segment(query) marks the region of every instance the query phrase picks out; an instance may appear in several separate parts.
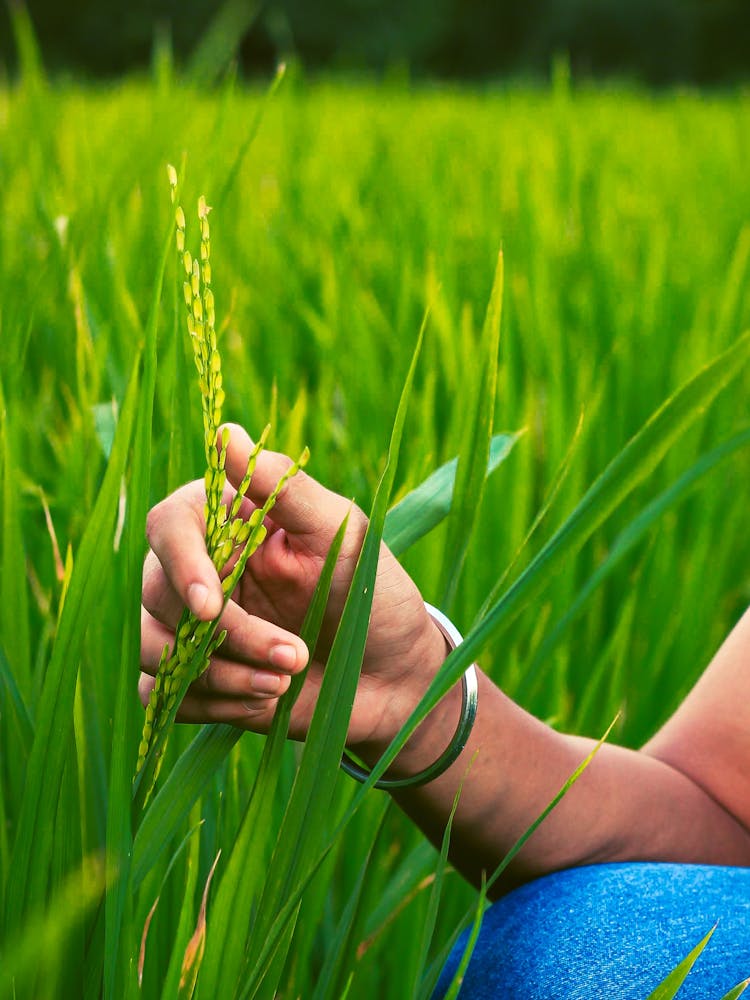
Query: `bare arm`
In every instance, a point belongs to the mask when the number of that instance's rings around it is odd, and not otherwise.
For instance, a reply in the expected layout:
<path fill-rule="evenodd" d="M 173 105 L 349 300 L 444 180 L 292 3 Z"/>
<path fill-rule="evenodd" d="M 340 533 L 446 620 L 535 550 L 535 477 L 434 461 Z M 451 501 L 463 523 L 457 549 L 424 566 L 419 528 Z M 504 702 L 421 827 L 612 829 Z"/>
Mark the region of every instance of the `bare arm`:
<path fill-rule="evenodd" d="M 750 621 L 734 632 L 684 706 L 641 753 L 606 744 L 570 792 L 537 831 L 510 868 L 501 889 L 554 869 L 600 861 L 647 859 L 750 865 L 750 780 L 742 775 L 750 739 L 731 710 L 750 692 L 742 652 L 750 648 Z M 223 620 L 229 634 L 220 656 L 186 697 L 181 716 L 188 721 L 224 721 L 262 732 L 268 730 L 279 695 L 287 688 L 291 675 L 304 668 L 309 655 L 297 634 L 329 544 L 350 504 L 304 474 L 288 483 L 274 511 L 268 540 L 253 558 Z M 478 717 L 467 748 L 447 772 L 431 784 L 397 793 L 398 803 L 435 842 L 440 838 L 457 789 L 470 761 L 474 759 L 463 789 L 452 838 L 452 861 L 471 881 L 478 882 L 483 871 L 491 872 L 594 745 L 590 740 L 557 733 L 519 708 L 480 672 Z M 422 695 L 447 654 L 443 638 L 428 616 L 416 587 L 386 548 L 382 547 L 368 641 L 348 736 L 349 747 L 371 764 L 382 753 Z M 159 657 L 185 602 L 208 620 L 221 608 L 221 587 L 203 545 L 201 484 L 191 484 L 165 501 L 149 515 L 150 554 L 145 565 L 141 694 L 147 698 Z M 366 524 L 365 516 L 355 510 L 336 570 L 322 637 L 292 717 L 291 735 L 303 739 L 314 707 L 326 653 L 338 620 Z M 397 759 L 395 769 L 402 774 L 414 774 L 433 761 L 451 740 L 459 710 L 460 692 L 454 688 L 421 725 Z M 251 500 L 261 501 L 288 462 L 284 456 L 264 453 L 251 486 Z M 243 430 L 234 428 L 226 464 L 231 482 L 240 479 L 250 444 Z"/>

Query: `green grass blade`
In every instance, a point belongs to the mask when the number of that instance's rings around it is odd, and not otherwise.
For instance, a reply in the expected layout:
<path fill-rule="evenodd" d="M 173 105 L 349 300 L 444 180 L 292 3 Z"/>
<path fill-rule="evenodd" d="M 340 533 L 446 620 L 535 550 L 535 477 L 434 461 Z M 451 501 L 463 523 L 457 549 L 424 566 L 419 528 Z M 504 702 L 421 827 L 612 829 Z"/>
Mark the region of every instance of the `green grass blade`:
<path fill-rule="evenodd" d="M 131 928 L 126 925 L 121 944 L 121 928 L 131 899 L 130 876 L 133 837 L 131 821 L 131 777 L 138 740 L 137 691 L 134 680 L 140 652 L 140 588 L 145 547 L 144 527 L 149 506 L 150 488 L 152 428 L 157 369 L 157 332 L 162 291 L 167 262 L 173 251 L 172 212 L 164 239 L 161 258 L 155 275 L 143 351 L 143 369 L 131 464 L 124 546 L 126 582 L 120 664 L 113 727 L 119 738 L 114 741 L 110 767 L 106 852 L 108 871 L 118 871 L 118 877 L 108 888 L 105 906 L 104 1000 L 123 995 L 128 973 L 128 955 L 126 949 L 132 936 Z"/>
<path fill-rule="evenodd" d="M 503 256 L 501 251 L 498 259 L 486 315 L 476 371 L 477 379 L 468 396 L 467 418 L 459 456 L 452 507 L 449 519 L 442 574 L 442 607 L 449 610 L 454 598 L 468 547 L 471 533 L 482 499 L 494 417 L 503 293 Z"/>
<path fill-rule="evenodd" d="M 234 186 L 242 168 L 246 156 L 258 133 L 268 106 L 278 91 L 286 72 L 286 64 L 282 64 L 277 67 L 274 77 L 255 114 L 246 136 L 238 151 L 216 200 L 217 207 L 221 207 Z M 270 421 L 275 426 L 276 421 Z"/>
<path fill-rule="evenodd" d="M 424 976 L 420 989 L 418 1000 L 431 1000 L 443 969 L 464 928 L 464 921 L 462 920 L 451 933 L 433 959 Z M 484 909 L 484 905 L 482 905 L 482 914 Z M 477 915 L 475 911 L 475 920 Z"/>
<path fill-rule="evenodd" d="M 161 995 L 164 1000 L 169 1000 L 178 996 L 182 963 L 187 945 L 190 939 L 195 922 L 194 902 L 199 870 L 200 850 L 200 837 L 192 837 L 187 862 L 187 870 L 181 908 L 171 956 Z M 191 813 L 191 828 L 195 829 L 196 825 L 200 823 L 200 802 L 197 801 Z"/>
<path fill-rule="evenodd" d="M 458 966 L 449 986 L 444 996 L 444 1000 L 455 1000 L 459 993 L 467 969 L 475 948 L 478 938 L 486 905 L 487 895 L 487 885 L 483 877 L 475 909 L 474 918 L 469 936 Z"/>
<path fill-rule="evenodd" d="M 6 943 L 6 947 L 0 955 L 0 999 L 7 1000 L 25 995 L 26 988 L 32 983 L 43 984 L 51 991 L 34 995 L 59 996 L 54 987 L 56 970 L 63 959 L 70 936 L 79 926 L 104 889 L 104 869 L 102 864 L 89 859 L 79 870 L 68 875 L 48 904 L 32 912 L 28 921 L 23 927 L 17 927 Z"/>
<path fill-rule="evenodd" d="M 28 591 L 26 581 L 26 555 L 24 549 L 24 534 L 20 513 L 19 486 L 22 470 L 15 453 L 16 434 L 6 406 L 2 384 L 0 380 L 0 454 L 2 513 L 0 524 L 2 532 L 2 561 L 0 565 L 0 637 L 20 690 L 27 699 L 31 689 L 31 647 L 29 623 Z"/>
<path fill-rule="evenodd" d="M 112 543 L 121 481 L 127 460 L 137 405 L 141 359 L 139 355 L 134 366 L 121 414 L 112 453 L 96 502 L 80 544 L 36 715 L 36 729 L 27 770 L 25 791 L 16 835 L 7 897 L 6 926 L 8 931 L 19 927 L 24 914 L 43 904 L 46 894 L 57 797 L 73 724 L 73 705 L 79 658 L 86 630 L 86 622 L 95 615 L 101 584 L 112 558 Z"/>
<path fill-rule="evenodd" d="M 750 353 L 750 333 L 746 333 L 730 348 L 685 384 L 657 411 L 614 459 L 589 489 L 570 516 L 517 579 L 477 625 L 472 628 L 461 645 L 451 652 L 420 702 L 371 773 L 362 789 L 367 789 L 383 774 L 404 744 L 408 736 L 458 680 L 489 642 L 497 638 L 510 624 L 526 604 L 546 587 L 552 575 L 566 559 L 577 552 L 599 526 L 647 476 L 686 430 L 703 412 L 730 380 L 737 375 Z"/>
<path fill-rule="evenodd" d="M 458 458 L 454 458 L 440 467 L 388 511 L 384 531 L 384 540 L 394 554 L 399 556 L 433 529 L 449 514 L 452 505 Z M 508 456 L 521 435 L 518 431 L 513 434 L 499 434 L 492 437 L 485 474 L 487 479 Z"/>
<path fill-rule="evenodd" d="M 10 721 L 18 741 L 18 745 L 22 750 L 22 762 L 27 757 L 33 741 L 34 727 L 32 719 L 22 695 L 17 685 L 16 680 L 2 648 L 0 648 L 0 700 L 0 704 L 5 706 L 2 712 L 3 723 L 7 730 Z M 14 756 L 14 767 L 18 767 L 18 758 Z"/>
<path fill-rule="evenodd" d="M 649 995 L 647 1000 L 672 1000 L 677 994 L 694 965 L 710 940 L 716 928 L 715 925 L 700 942 L 660 984 Z"/>
<path fill-rule="evenodd" d="M 8 10 L 24 86 L 30 93 L 34 94 L 46 88 L 46 79 L 40 49 L 26 3 L 8 3 Z"/>
<path fill-rule="evenodd" d="M 366 949 L 383 932 L 385 928 L 418 893 L 434 871 L 436 850 L 428 840 L 422 838 L 404 859 L 383 888 L 379 901 L 369 915 L 365 929 L 365 939 L 360 946 Z"/>
<path fill-rule="evenodd" d="M 737 1000 L 737 998 L 741 996 L 750 985 L 750 979 L 746 979 L 739 983 L 726 994 L 721 1000 Z"/>
<path fill-rule="evenodd" d="M 243 976 L 243 996 L 251 995 L 261 980 L 275 944 L 270 934 L 275 915 L 286 910 L 284 903 L 295 894 L 295 886 L 304 881 L 321 848 L 328 823 L 331 797 L 338 772 L 367 636 L 375 576 L 388 501 L 394 479 L 409 397 L 423 340 L 427 317 L 425 316 L 396 414 L 386 464 L 373 502 L 368 526 L 341 619 L 333 642 L 301 762 L 268 873 L 246 967 L 248 974 Z"/>
<path fill-rule="evenodd" d="M 414 969 L 414 979 L 409 985 L 407 996 L 417 997 L 419 993 L 419 984 L 424 979 L 428 961 L 429 951 L 435 929 L 441 896 L 443 889 L 446 870 L 448 863 L 448 855 L 453 823 L 460 799 L 466 774 L 465 773 L 454 799 L 443 834 L 441 846 L 435 871 L 435 875 L 430 894 L 427 910 L 421 930 L 421 940 L 419 944 L 419 954 Z"/>
<path fill-rule="evenodd" d="M 189 76 L 197 85 L 206 86 L 214 83 L 235 57 L 242 40 L 258 16 L 262 6 L 260 0 L 225 0 L 216 12 L 208 27 L 200 37 L 200 41 L 190 61 Z"/>
<path fill-rule="evenodd" d="M 542 811 L 511 847 L 488 879 L 483 878 L 481 894 L 478 907 L 469 913 L 469 919 L 473 918 L 473 926 L 469 941 L 451 985 L 455 985 L 458 980 L 458 974 L 462 978 L 475 943 L 485 903 L 487 892 L 500 877 L 542 823 L 564 797 L 590 764 L 609 735 L 617 720 L 615 718 L 590 752 L 565 781 L 563 785 Z M 457 938 L 467 921 L 463 918 L 454 932 L 454 938 Z"/>
<path fill-rule="evenodd" d="M 271 838 L 277 785 L 293 705 L 304 683 L 306 671 L 292 679 L 290 687 L 278 705 L 240 828 L 235 838 L 228 864 L 221 877 L 207 934 L 206 951 L 199 981 L 199 996 L 214 997 L 238 980 L 245 953 L 252 904 L 260 893 L 266 870 L 265 853 L 259 843 L 259 831 L 267 831 L 266 838 Z M 349 520 L 348 513 L 331 544 L 300 634 L 308 649 L 314 650 L 317 644 L 336 564 Z"/>
<path fill-rule="evenodd" d="M 242 735 L 242 730 L 229 725 L 217 724 L 203 727 L 187 749 L 178 759 L 144 815 L 133 842 L 132 883 L 134 890 L 139 887 L 150 869 L 155 865 L 183 820 L 187 815 L 211 778 L 224 761 Z"/>
<path fill-rule="evenodd" d="M 626 555 L 639 543 L 658 520 L 669 510 L 685 498 L 704 476 L 739 449 L 750 443 L 750 428 L 746 428 L 700 458 L 674 483 L 648 504 L 627 526 L 616 538 L 607 555 L 583 586 L 566 612 L 549 631 L 535 653 L 524 673 L 515 695 L 522 700 L 527 697 L 538 677 L 539 666 L 548 660 L 553 650 L 594 592 L 614 570 Z"/>
<path fill-rule="evenodd" d="M 477 621 L 483 617 L 501 594 L 506 581 L 526 548 L 546 518 L 554 502 L 568 475 L 572 461 L 580 441 L 580 436 L 583 425 L 583 413 L 582 413 L 567 450 L 553 478 L 551 486 L 542 504 L 536 514 L 517 551 L 493 587 L 476 616 Z"/>
<path fill-rule="evenodd" d="M 329 943 L 327 955 L 310 1000 L 337 1000 L 342 994 L 341 984 L 346 978 L 347 962 L 351 963 L 357 919 L 367 878 L 371 874 L 370 866 L 377 839 L 380 834 L 389 803 L 385 798 L 380 805 L 380 816 L 374 821 L 370 846 L 335 932 Z"/>

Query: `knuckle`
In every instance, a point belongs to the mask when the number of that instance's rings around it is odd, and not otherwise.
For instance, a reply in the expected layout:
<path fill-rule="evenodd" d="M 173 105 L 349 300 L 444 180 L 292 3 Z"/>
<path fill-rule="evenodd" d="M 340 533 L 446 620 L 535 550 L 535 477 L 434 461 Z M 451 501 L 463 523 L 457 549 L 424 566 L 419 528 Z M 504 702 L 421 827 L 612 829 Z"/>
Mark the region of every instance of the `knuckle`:
<path fill-rule="evenodd" d="M 164 520 L 164 508 L 167 501 L 162 501 L 149 510 L 146 520 L 146 538 L 153 549 L 154 538 L 158 536 Z"/>
<path fill-rule="evenodd" d="M 155 567 L 150 567 L 144 571 L 142 587 L 142 604 L 146 611 L 155 616 L 160 606 L 161 600 L 165 587 L 165 579 L 163 571 L 159 564 Z"/>

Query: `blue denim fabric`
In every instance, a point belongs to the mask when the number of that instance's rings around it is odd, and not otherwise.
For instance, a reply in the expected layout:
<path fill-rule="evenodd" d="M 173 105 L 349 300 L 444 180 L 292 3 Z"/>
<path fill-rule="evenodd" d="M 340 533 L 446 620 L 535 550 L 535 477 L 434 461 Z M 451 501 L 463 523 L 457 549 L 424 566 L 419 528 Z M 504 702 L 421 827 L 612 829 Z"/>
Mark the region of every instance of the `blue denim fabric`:
<path fill-rule="evenodd" d="M 750 868 L 740 868 L 650 863 L 594 865 L 551 874 L 515 890 L 488 909 L 459 997 L 464 1000 L 643 1000 L 718 921 L 718 928 L 679 992 L 679 1000 L 720 1000 L 732 987 L 750 975 Z M 450 955 L 432 1000 L 443 997 L 463 952 L 464 936 Z"/>

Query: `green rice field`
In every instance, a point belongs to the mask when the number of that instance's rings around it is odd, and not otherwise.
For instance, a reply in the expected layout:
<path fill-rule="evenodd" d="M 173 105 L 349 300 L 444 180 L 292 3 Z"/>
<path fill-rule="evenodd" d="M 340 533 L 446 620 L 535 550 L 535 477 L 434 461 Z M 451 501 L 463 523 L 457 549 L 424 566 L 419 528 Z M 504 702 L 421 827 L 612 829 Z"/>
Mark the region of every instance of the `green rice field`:
<path fill-rule="evenodd" d="M 143 815 L 129 805 L 143 713 L 137 697 L 139 601 L 146 510 L 178 484 L 204 475 L 201 412 L 174 258 L 167 163 L 184 172 L 181 196 L 191 227 L 199 194 L 211 203 L 211 256 L 226 399 L 224 415 L 257 434 L 271 421 L 271 446 L 295 455 L 310 446 L 308 472 L 369 510 L 384 468 L 392 425 L 426 307 L 430 311 L 412 388 L 390 505 L 458 454 L 467 469 L 467 423 L 515 436 L 481 492 L 475 480 L 460 495 L 467 555 L 445 570 L 456 527 L 450 516 L 402 555 L 427 600 L 446 608 L 463 632 L 479 636 L 481 664 L 511 696 L 556 727 L 599 737 L 617 716 L 611 739 L 637 747 L 674 709 L 750 598 L 750 534 L 747 529 L 750 348 L 741 335 L 750 325 L 750 93 L 646 92 L 627 86 L 573 86 L 560 65 L 551 85 L 509 84 L 476 89 L 351 80 L 309 80 L 293 65 L 273 96 L 231 78 L 208 93 L 162 67 L 152 76 L 106 85 L 46 79 L 29 58 L 21 80 L 0 89 L 0 997 L 173 997 L 394 998 L 427 996 L 452 934 L 474 918 L 478 897 L 377 790 L 365 793 L 336 769 L 337 747 L 327 749 L 328 779 L 296 790 L 304 821 L 279 833 L 302 748 L 288 742 L 246 812 L 266 740 L 181 725 L 170 742 L 157 796 Z M 482 330 L 500 249 L 504 284 L 497 381 L 483 379 L 498 357 Z M 205 911 L 205 951 L 185 960 L 211 867 L 219 856 Z M 292 861 L 278 846 L 298 837 L 301 848 Z M 626 452 L 626 445 L 667 400 L 672 400 Z"/>

